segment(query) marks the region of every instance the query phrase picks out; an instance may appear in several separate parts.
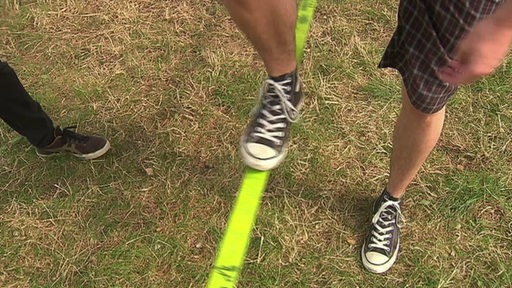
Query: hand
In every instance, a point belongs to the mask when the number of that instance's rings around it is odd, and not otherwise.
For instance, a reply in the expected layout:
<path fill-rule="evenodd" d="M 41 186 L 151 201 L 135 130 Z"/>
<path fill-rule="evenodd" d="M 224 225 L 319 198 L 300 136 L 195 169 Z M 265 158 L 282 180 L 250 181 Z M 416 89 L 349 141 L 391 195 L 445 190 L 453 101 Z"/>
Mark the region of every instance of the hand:
<path fill-rule="evenodd" d="M 455 50 L 452 61 L 438 71 L 438 77 L 443 81 L 457 85 L 464 84 L 468 84 L 484 76 L 491 74 L 502 62 L 509 50 L 512 42 L 512 29 L 499 25 L 491 15 L 475 24 L 472 30 L 465 35 L 458 44 Z"/>

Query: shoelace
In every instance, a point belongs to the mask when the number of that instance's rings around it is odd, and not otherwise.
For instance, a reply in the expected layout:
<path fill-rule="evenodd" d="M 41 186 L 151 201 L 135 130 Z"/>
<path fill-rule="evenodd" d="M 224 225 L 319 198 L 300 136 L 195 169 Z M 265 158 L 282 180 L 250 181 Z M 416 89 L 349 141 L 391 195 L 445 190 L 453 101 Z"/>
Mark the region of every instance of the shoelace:
<path fill-rule="evenodd" d="M 398 219 L 403 219 L 398 202 L 390 201 L 385 201 L 381 206 L 375 215 L 372 220 L 373 226 L 371 241 L 368 245 L 369 248 L 375 248 L 382 249 L 389 252 L 391 248 L 389 247 L 390 243 L 390 238 L 392 237 L 393 225 Z"/>
<path fill-rule="evenodd" d="M 281 130 L 287 126 L 285 120 L 292 122 L 296 122 L 299 115 L 298 111 L 290 101 L 289 96 L 285 92 L 289 92 L 294 88 L 287 84 L 291 83 L 291 78 L 280 82 L 273 81 L 272 79 L 267 79 L 262 86 L 260 93 L 261 109 L 263 116 L 257 119 L 258 124 L 251 136 L 264 138 L 281 146 L 282 142 L 278 137 L 284 137 L 285 133 Z M 266 93 L 266 91 L 270 91 L 270 88 L 273 88 L 273 92 Z M 277 112 L 277 115 L 274 116 L 271 112 Z"/>
<path fill-rule="evenodd" d="M 69 126 L 62 129 L 62 136 L 65 143 L 85 143 L 90 139 L 86 136 L 79 134 L 73 131 L 78 127 L 76 126 Z"/>

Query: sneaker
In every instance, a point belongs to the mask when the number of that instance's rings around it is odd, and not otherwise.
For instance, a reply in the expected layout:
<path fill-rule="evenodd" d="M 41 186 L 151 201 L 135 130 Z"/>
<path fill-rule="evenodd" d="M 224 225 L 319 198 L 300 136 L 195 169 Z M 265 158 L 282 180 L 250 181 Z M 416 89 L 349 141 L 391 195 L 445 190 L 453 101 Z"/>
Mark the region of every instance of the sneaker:
<path fill-rule="evenodd" d="M 303 100 L 303 95 L 300 81 L 296 71 L 274 78 L 270 78 L 264 81 L 260 93 L 259 102 L 253 111 L 253 117 L 241 139 L 240 146 L 240 150 L 241 156 L 246 165 L 258 170 L 268 170 L 277 167 L 284 159 L 287 151 L 289 135 L 291 123 L 296 122 L 299 116 L 299 110 Z"/>
<path fill-rule="evenodd" d="M 396 260 L 399 248 L 399 239 L 401 219 L 403 218 L 400 208 L 400 200 L 396 201 L 390 200 L 388 197 L 389 194 L 385 191 L 374 204 L 374 215 L 370 232 L 367 236 L 361 251 L 362 261 L 365 268 L 371 272 L 376 273 L 383 273 L 390 269 Z"/>
<path fill-rule="evenodd" d="M 63 129 L 56 127 L 54 132 L 55 138 L 53 142 L 47 146 L 42 148 L 37 148 L 36 152 L 38 156 L 46 157 L 64 152 L 69 152 L 75 156 L 90 160 L 101 156 L 109 150 L 110 146 L 109 142 L 105 138 L 97 136 L 88 136 L 79 134 L 75 132 L 76 126 L 70 126 Z"/>

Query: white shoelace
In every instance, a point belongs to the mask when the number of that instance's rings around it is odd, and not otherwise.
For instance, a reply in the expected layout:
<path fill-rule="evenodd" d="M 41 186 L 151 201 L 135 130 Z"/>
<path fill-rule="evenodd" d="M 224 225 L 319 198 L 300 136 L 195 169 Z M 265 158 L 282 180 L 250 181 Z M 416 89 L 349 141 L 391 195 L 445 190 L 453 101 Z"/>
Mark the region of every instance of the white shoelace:
<path fill-rule="evenodd" d="M 252 134 L 253 137 L 259 137 L 267 139 L 281 146 L 283 141 L 276 137 L 285 137 L 285 132 L 278 130 L 286 127 L 286 121 L 282 121 L 286 119 L 291 122 L 296 122 L 299 115 L 298 111 L 290 101 L 289 96 L 284 91 L 288 92 L 294 88 L 287 85 L 291 82 L 291 78 L 280 82 L 273 81 L 272 79 L 266 79 L 263 84 L 260 93 L 260 105 L 259 107 L 262 111 L 263 117 L 259 117 L 257 120 L 259 125 L 257 126 Z M 275 100 L 274 95 L 278 96 L 280 102 L 276 105 L 271 105 L 271 102 Z M 273 93 L 268 93 L 267 98 L 265 95 L 271 86 L 273 86 Z M 276 111 L 279 113 L 276 116 L 272 115 L 271 111 Z"/>
<path fill-rule="evenodd" d="M 385 250 L 389 252 L 390 250 L 389 243 L 390 245 L 390 239 L 392 236 L 392 230 L 395 228 L 390 224 L 394 224 L 397 218 L 395 214 L 398 213 L 398 218 L 402 219 L 403 215 L 401 214 L 400 209 L 398 202 L 390 201 L 385 201 L 381 206 L 373 218 L 372 221 L 374 228 L 372 231 L 371 243 L 367 244 L 369 248 L 377 248 Z M 392 208 L 394 208 L 394 212 Z"/>

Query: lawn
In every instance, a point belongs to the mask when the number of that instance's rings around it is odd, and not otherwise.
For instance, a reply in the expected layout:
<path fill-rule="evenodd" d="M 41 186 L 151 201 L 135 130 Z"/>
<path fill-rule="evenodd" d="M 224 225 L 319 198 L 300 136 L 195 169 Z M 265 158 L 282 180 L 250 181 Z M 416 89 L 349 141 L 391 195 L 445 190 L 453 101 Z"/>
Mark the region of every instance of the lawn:
<path fill-rule="evenodd" d="M 28 89 L 59 126 L 78 125 L 78 132 L 105 135 L 113 148 L 99 160 L 83 161 L 68 155 L 40 159 L 28 142 L 2 123 L 0 129 L 0 287 L 204 287 L 244 170 L 237 147 L 265 74 L 260 59 L 217 1 L 76 0 L 0 0 L 0 59 L 8 61 Z M 444 132 L 438 146 L 407 191 L 403 212 L 407 223 L 403 226 L 399 258 L 395 266 L 383 276 L 366 273 L 360 261 L 360 249 L 371 219 L 371 205 L 386 183 L 393 127 L 399 108 L 399 77 L 394 71 L 375 68 L 396 24 L 397 0 L 325 0 L 319 2 L 301 70 L 306 96 L 301 120 L 293 128 L 292 146 L 285 162 L 271 173 L 238 287 L 512 287 L 512 105 L 512 62 L 508 60 L 496 74 L 471 86 L 464 87 L 449 104 Z"/>

